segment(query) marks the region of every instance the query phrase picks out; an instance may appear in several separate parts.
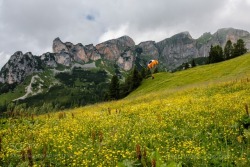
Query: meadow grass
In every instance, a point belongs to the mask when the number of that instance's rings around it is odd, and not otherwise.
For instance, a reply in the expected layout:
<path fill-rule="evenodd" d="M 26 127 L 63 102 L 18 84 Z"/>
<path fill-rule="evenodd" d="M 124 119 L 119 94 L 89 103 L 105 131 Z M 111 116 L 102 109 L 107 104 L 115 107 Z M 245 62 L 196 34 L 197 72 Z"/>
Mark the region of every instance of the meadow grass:
<path fill-rule="evenodd" d="M 125 99 L 117 101 L 106 102 L 65 111 L 37 116 L 33 115 L 29 117 L 1 119 L 0 140 L 0 166 L 7 166 L 250 166 L 250 132 L 241 121 L 246 114 L 250 103 L 250 70 L 249 63 L 250 55 L 246 55 L 233 60 L 170 74 L 166 73 L 155 74 L 155 79 L 146 80 L 138 89 Z"/>

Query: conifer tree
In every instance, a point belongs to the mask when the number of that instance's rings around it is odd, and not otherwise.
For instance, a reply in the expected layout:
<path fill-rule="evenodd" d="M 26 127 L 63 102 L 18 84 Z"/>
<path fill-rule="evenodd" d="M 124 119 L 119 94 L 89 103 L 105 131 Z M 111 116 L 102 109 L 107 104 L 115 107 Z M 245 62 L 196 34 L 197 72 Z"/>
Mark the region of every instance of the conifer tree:
<path fill-rule="evenodd" d="M 111 83 L 109 89 L 109 93 L 110 99 L 119 99 L 119 91 L 120 93 L 119 84 L 119 80 L 117 76 L 118 75 L 114 75 L 111 80 Z"/>
<path fill-rule="evenodd" d="M 141 76 L 142 78 L 146 78 L 146 69 L 144 68 L 142 68 L 141 72 Z"/>
<path fill-rule="evenodd" d="M 221 46 L 218 45 L 214 46 L 211 45 L 211 46 L 208 59 L 209 59 L 209 63 L 214 63 L 223 61 L 223 51 L 221 47 Z"/>
<path fill-rule="evenodd" d="M 124 84 L 123 91 L 123 96 L 127 96 L 133 89 L 132 88 L 132 76 L 130 75 L 128 76 L 127 77 Z"/>
<path fill-rule="evenodd" d="M 192 61 L 192 65 L 191 63 L 192 67 L 193 67 L 197 66 L 196 65 L 194 58 Z"/>
<path fill-rule="evenodd" d="M 132 88 L 133 90 L 137 88 L 140 84 L 142 80 L 142 78 L 139 72 L 135 66 L 132 72 Z"/>
<path fill-rule="evenodd" d="M 231 58 L 232 57 L 233 47 L 231 40 L 228 40 L 224 48 L 224 59 L 227 60 Z"/>
<path fill-rule="evenodd" d="M 244 41 L 242 39 L 238 39 L 236 44 L 234 44 L 234 47 L 232 57 L 237 57 L 246 53 L 247 51 L 247 49 L 246 49 Z"/>

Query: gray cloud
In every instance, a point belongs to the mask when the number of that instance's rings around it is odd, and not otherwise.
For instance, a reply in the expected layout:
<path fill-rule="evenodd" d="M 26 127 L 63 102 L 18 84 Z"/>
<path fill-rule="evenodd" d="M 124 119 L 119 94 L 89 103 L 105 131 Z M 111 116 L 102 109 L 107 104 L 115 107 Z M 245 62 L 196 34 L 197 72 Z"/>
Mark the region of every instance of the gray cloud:
<path fill-rule="evenodd" d="M 129 0 L 73 0 L 69 1 L 65 0 L 0 0 L 0 56 L 1 60 L 0 64 L 0 68 L 6 63 L 10 55 L 19 50 L 25 52 L 31 51 L 33 54 L 40 55 L 43 53 L 52 51 L 51 47 L 53 39 L 59 37 L 64 41 L 69 41 L 73 43 L 96 44 L 112 38 L 116 38 L 123 35 L 128 35 L 134 39 L 136 43 L 148 40 L 160 41 L 177 33 L 183 31 L 189 31 L 194 38 L 197 38 L 205 32 L 210 32 L 214 33 L 217 29 L 225 27 L 232 27 L 250 31 L 250 23 L 247 17 L 250 13 L 249 9 L 250 5 L 249 0 L 212 0 L 208 1 L 202 0 Z"/>

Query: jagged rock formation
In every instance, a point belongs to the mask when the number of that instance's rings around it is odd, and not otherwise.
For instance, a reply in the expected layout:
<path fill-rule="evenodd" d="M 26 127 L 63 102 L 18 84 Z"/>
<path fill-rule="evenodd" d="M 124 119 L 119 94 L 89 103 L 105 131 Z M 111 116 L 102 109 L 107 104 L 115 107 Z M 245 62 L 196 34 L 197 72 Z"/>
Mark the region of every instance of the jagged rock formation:
<path fill-rule="evenodd" d="M 138 45 L 142 50 L 142 57 L 148 55 L 152 56 L 151 57 L 151 59 L 157 59 L 158 61 L 159 57 L 159 51 L 156 45 L 155 41 L 145 41 L 147 42 L 142 42 Z"/>
<path fill-rule="evenodd" d="M 29 52 L 25 54 L 19 51 L 18 51 L 12 55 L 9 61 L 5 64 L 1 70 L 0 75 L 1 80 L 0 81 L 4 83 L 6 82 L 10 84 L 17 82 L 18 83 L 22 81 L 25 77 L 36 72 L 38 72 L 42 71 L 42 63 L 39 57 L 31 55 L 33 54 Z"/>
<path fill-rule="evenodd" d="M 68 42 L 64 43 L 58 38 L 56 38 L 53 42 L 53 51 L 55 54 L 55 59 L 57 63 L 62 64 L 66 66 L 71 66 L 74 61 L 76 62 L 83 63 L 87 63 L 91 61 L 95 61 L 103 58 L 103 59 L 111 61 L 114 61 L 120 67 L 125 70 L 131 70 L 134 59 L 134 56 L 132 50 L 131 50 L 135 45 L 134 41 L 129 37 L 128 36 L 124 36 L 117 39 L 113 39 L 99 44 L 95 46 L 92 44 L 84 46 L 81 44 L 73 45 L 72 43 Z"/>
<path fill-rule="evenodd" d="M 198 51 L 196 47 L 196 40 L 192 38 L 189 32 L 182 32 L 184 33 L 180 33 L 173 36 L 157 43 L 156 45 L 159 51 L 160 56 L 160 60 L 164 62 L 168 68 L 169 69 L 173 69 L 178 66 L 180 66 L 183 62 L 187 62 L 190 59 L 199 57 Z"/>
<path fill-rule="evenodd" d="M 41 59 L 47 67 L 54 68 L 56 68 L 58 66 L 55 56 L 55 54 L 47 52 L 48 53 L 43 54 L 41 57 Z"/>
<path fill-rule="evenodd" d="M 135 45 L 134 41 L 129 37 L 128 36 L 124 36 L 117 39 L 110 40 L 99 44 L 97 45 L 96 46 L 97 51 L 102 55 L 104 59 L 117 62 L 117 65 L 123 69 L 125 70 L 129 70 L 132 68 L 135 57 L 134 53 L 133 53 Z"/>
<path fill-rule="evenodd" d="M 64 43 L 58 38 L 56 38 L 53 42 L 53 52 L 55 53 L 56 61 L 60 64 L 62 64 L 66 66 L 70 66 L 73 61 L 84 63 L 86 63 L 90 61 L 91 60 L 97 60 L 101 58 L 101 57 L 93 46 L 92 48 L 91 45 L 86 46 L 86 47 L 79 43 L 80 44 L 73 45 L 72 43 L 68 42 Z"/>
<path fill-rule="evenodd" d="M 184 63 L 198 57 L 208 57 L 211 44 L 212 45 L 219 45 L 224 47 L 227 41 L 230 40 L 234 43 L 236 43 L 238 39 L 244 39 L 247 49 L 250 50 L 250 35 L 247 31 L 230 28 L 224 28 L 219 30 L 213 34 L 209 33 L 204 33 L 201 37 L 197 39 L 193 39 L 189 33 L 190 32 L 184 32 L 180 33 L 156 43 L 154 41 L 144 42 L 140 43 L 139 45 L 143 50 L 142 56 L 147 57 L 152 56 L 152 58 L 159 59 L 162 66 L 163 66 L 168 70 L 172 70 Z"/>
<path fill-rule="evenodd" d="M 239 39 L 244 39 L 247 49 L 250 49 L 250 35 L 247 31 L 230 28 L 219 29 L 219 30 L 213 34 L 209 33 L 204 33 L 199 39 L 193 39 L 189 33 L 190 32 L 183 32 L 175 35 L 169 38 L 167 38 L 159 42 L 151 41 L 142 42 L 137 46 L 131 37 L 125 36 L 119 38 L 106 41 L 95 46 L 92 44 L 84 46 L 79 43 L 75 45 L 69 42 L 64 43 L 57 37 L 52 43 L 53 53 L 46 53 L 40 56 L 34 56 L 30 53 L 23 54 L 22 52 L 16 52 L 5 65 L 1 70 L 0 75 L 0 82 L 10 84 L 15 82 L 19 83 L 27 76 L 36 72 L 41 72 L 45 68 L 56 68 L 59 64 L 68 67 L 74 67 L 75 63 L 82 64 L 91 63 L 100 60 L 103 65 L 106 62 L 111 62 L 108 64 L 116 64 L 121 70 L 126 71 L 131 70 L 137 59 L 148 61 L 151 59 L 158 59 L 162 68 L 166 70 L 172 70 L 184 63 L 198 57 L 206 57 L 208 56 L 211 45 L 221 45 L 223 48 L 229 39 L 234 43 Z"/>

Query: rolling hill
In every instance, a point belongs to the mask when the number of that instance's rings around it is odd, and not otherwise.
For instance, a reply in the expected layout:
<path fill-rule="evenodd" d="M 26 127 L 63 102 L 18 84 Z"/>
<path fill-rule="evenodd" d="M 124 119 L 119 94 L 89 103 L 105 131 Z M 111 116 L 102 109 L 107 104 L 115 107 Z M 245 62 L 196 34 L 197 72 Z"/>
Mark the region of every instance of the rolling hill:
<path fill-rule="evenodd" d="M 250 160 L 250 120 L 249 116 L 250 94 L 250 53 L 240 57 L 224 62 L 194 68 L 174 73 L 161 73 L 155 74 L 155 79 L 146 79 L 139 88 L 123 100 L 99 103 L 80 108 L 41 115 L 24 115 L 20 114 L 11 118 L 1 119 L 0 127 L 0 166 L 7 166 L 88 166 L 208 166 L 250 166 Z"/>
<path fill-rule="evenodd" d="M 230 80 L 249 76 L 250 72 L 250 54 L 245 55 L 240 57 L 236 59 L 233 59 L 219 63 L 200 66 L 188 70 L 171 73 L 161 73 L 155 74 L 155 79 L 153 80 L 149 79 L 144 81 L 144 83 L 137 90 L 133 92 L 130 96 L 131 97 L 147 94 L 153 92 L 160 92 L 163 90 L 170 90 L 174 88 L 180 89 L 183 85 L 184 87 L 191 86 L 199 86 L 206 85 L 210 83 L 214 83 L 222 81 Z"/>

